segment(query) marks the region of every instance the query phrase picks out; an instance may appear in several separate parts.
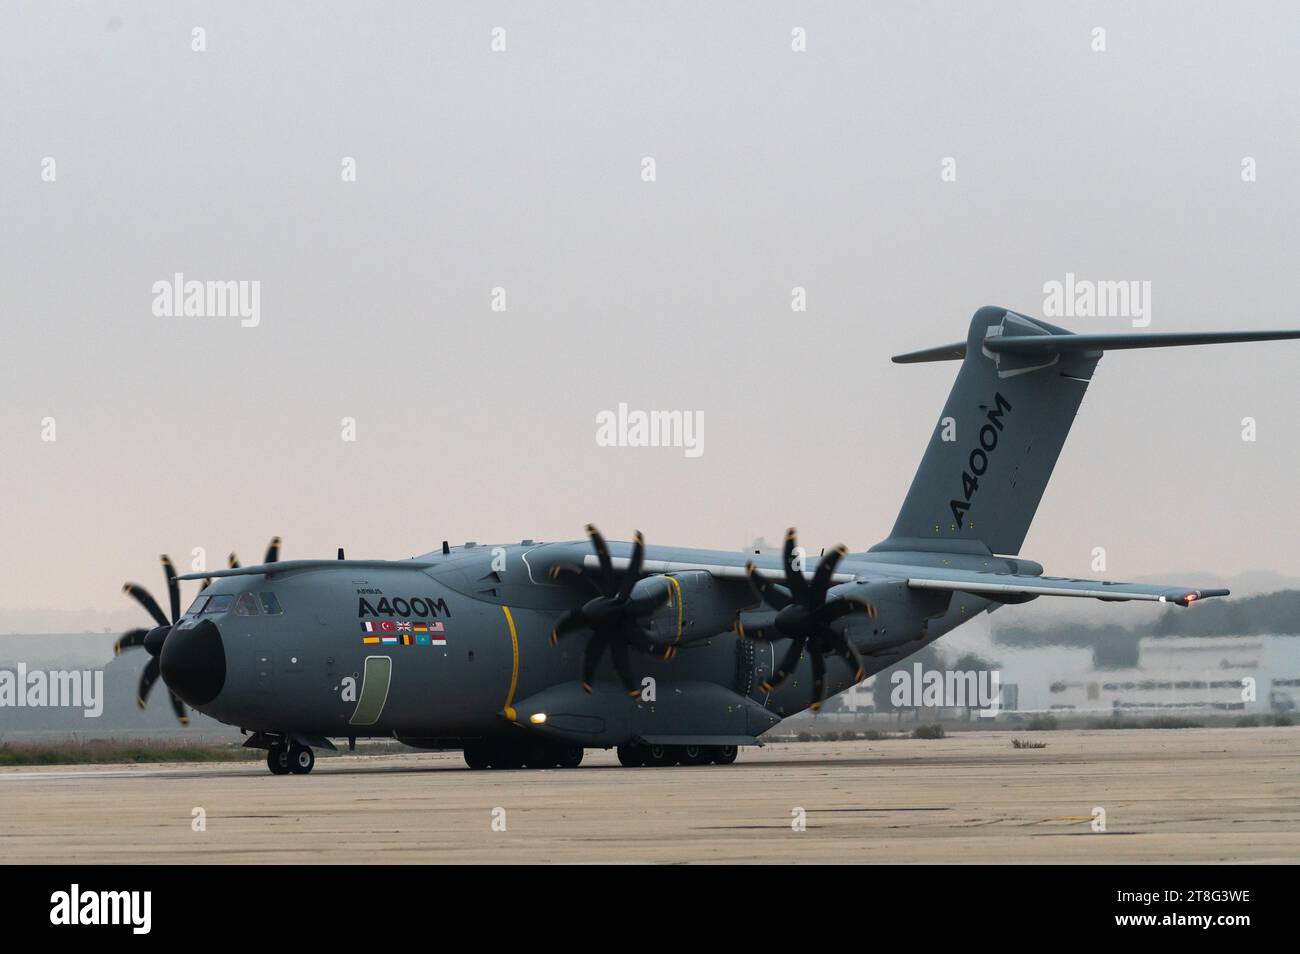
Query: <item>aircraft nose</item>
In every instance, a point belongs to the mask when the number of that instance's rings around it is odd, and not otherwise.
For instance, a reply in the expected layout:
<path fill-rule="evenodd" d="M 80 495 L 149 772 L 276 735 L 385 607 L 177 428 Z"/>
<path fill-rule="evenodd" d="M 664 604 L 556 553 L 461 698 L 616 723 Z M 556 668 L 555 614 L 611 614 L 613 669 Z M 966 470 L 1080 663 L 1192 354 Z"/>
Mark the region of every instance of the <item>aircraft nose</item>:
<path fill-rule="evenodd" d="M 167 686 L 189 705 L 198 708 L 210 702 L 217 697 L 224 685 L 226 674 L 226 656 L 220 632 L 216 624 L 209 620 L 203 620 L 190 629 L 174 628 L 163 644 L 160 657 L 161 675 Z"/>

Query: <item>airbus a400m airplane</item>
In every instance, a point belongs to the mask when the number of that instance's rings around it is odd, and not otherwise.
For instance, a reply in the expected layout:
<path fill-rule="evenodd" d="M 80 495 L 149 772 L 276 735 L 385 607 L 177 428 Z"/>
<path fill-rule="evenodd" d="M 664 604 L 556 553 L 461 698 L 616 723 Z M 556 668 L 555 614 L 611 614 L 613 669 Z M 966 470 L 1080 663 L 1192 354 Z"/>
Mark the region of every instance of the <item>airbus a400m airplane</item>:
<path fill-rule="evenodd" d="M 187 705 L 249 733 L 248 746 L 266 748 L 272 773 L 311 772 L 315 747 L 333 748 L 332 740 L 391 736 L 415 747 L 462 749 L 471 768 L 577 767 L 586 748 L 616 746 L 623 765 L 728 763 L 775 723 L 899 661 L 979 613 L 1045 596 L 1158 601 L 1185 606 L 1228 590 L 1052 578 L 1019 551 L 1070 427 L 1104 350 L 1298 338 L 1300 331 L 1175 334 L 1078 334 L 1001 308 L 978 310 L 965 341 L 896 357 L 895 362 L 962 361 L 941 418 L 955 421 L 956 431 L 937 425 L 889 537 L 865 552 L 804 557 L 791 529 L 778 556 L 646 546 L 638 533 L 631 543 L 608 543 L 590 526 L 586 541 L 450 547 L 407 560 L 278 560 L 278 539 L 261 564 L 179 577 L 164 556 L 171 617 L 138 585 L 125 586 L 158 625 L 124 634 L 117 648 L 142 646 L 151 656 L 141 677 L 141 706 L 160 674 L 182 719 Z M 210 580 L 182 615 L 178 580 Z"/>

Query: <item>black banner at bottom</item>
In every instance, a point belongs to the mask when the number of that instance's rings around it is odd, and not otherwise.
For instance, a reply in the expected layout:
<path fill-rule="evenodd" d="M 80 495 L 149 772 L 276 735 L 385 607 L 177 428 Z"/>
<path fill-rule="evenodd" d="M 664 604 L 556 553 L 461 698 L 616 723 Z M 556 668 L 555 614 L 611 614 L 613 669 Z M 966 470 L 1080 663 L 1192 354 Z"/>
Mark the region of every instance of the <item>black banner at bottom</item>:
<path fill-rule="evenodd" d="M 130 942 L 159 938 L 216 943 L 283 937 L 298 941 L 373 938 L 378 916 L 386 933 L 458 924 L 493 931 L 550 923 L 559 935 L 605 921 L 611 931 L 661 931 L 653 925 L 668 911 L 719 920 L 743 931 L 749 922 L 759 934 L 779 903 L 811 904 L 825 916 L 858 910 L 866 923 L 885 921 L 923 931 L 927 941 L 970 940 L 973 927 L 1009 933 L 1050 927 L 1054 936 L 1161 935 L 1181 938 L 1196 933 L 1226 941 L 1257 930 L 1276 931 L 1294 924 L 1290 868 L 1002 866 L 826 867 L 811 871 L 769 867 L 761 870 L 725 871 L 705 866 L 690 874 L 677 867 L 608 867 L 599 873 L 601 891 L 593 892 L 591 869 L 567 867 L 250 867 L 59 867 L 5 868 L 4 919 L 6 934 L 12 940 L 32 932 L 73 933 Z"/>

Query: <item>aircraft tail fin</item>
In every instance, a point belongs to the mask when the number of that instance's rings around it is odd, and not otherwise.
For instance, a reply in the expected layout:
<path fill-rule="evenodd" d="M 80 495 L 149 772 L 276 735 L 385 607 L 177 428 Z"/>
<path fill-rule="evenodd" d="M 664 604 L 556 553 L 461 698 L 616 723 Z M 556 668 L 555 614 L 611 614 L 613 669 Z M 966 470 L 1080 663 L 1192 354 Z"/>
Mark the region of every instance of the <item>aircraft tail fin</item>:
<path fill-rule="evenodd" d="M 871 549 L 955 551 L 987 548 L 994 553 L 1016 555 L 1021 547 L 1096 366 L 1105 350 L 1276 340 L 1300 338 L 1300 331 L 1270 331 L 1152 334 L 1078 334 L 1002 308 L 985 306 L 974 314 L 966 341 L 894 357 L 897 364 L 960 359 L 963 363 L 889 538 Z"/>

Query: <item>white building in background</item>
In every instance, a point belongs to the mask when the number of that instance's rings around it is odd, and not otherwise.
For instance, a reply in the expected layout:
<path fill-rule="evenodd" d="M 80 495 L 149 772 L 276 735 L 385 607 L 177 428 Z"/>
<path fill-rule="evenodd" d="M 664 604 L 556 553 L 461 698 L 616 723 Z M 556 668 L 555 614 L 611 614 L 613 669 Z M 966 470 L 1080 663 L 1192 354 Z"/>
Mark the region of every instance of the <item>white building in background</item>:
<path fill-rule="evenodd" d="M 1261 636 L 1257 637 L 1146 637 L 1139 641 L 1139 665 L 1133 668 L 1101 671 L 1092 669 L 1063 672 L 1048 687 L 1050 702 L 1046 708 L 1053 710 L 1150 713 L 1171 710 L 1259 714 L 1294 711 L 1300 699 L 1300 638 L 1287 636 Z"/>
<path fill-rule="evenodd" d="M 1138 642 L 1138 666 L 1124 669 L 1096 669 L 1092 649 L 1068 646 L 1014 648 L 998 645 L 983 651 L 999 662 L 1002 711 L 1151 715 L 1166 711 L 1253 714 L 1285 713 L 1300 710 L 1300 636 L 1261 636 L 1257 637 L 1145 637 Z M 874 712 L 873 683 L 877 676 L 836 696 L 836 711 L 864 714 Z M 959 714 L 954 711 L 945 711 L 945 717 Z"/>

